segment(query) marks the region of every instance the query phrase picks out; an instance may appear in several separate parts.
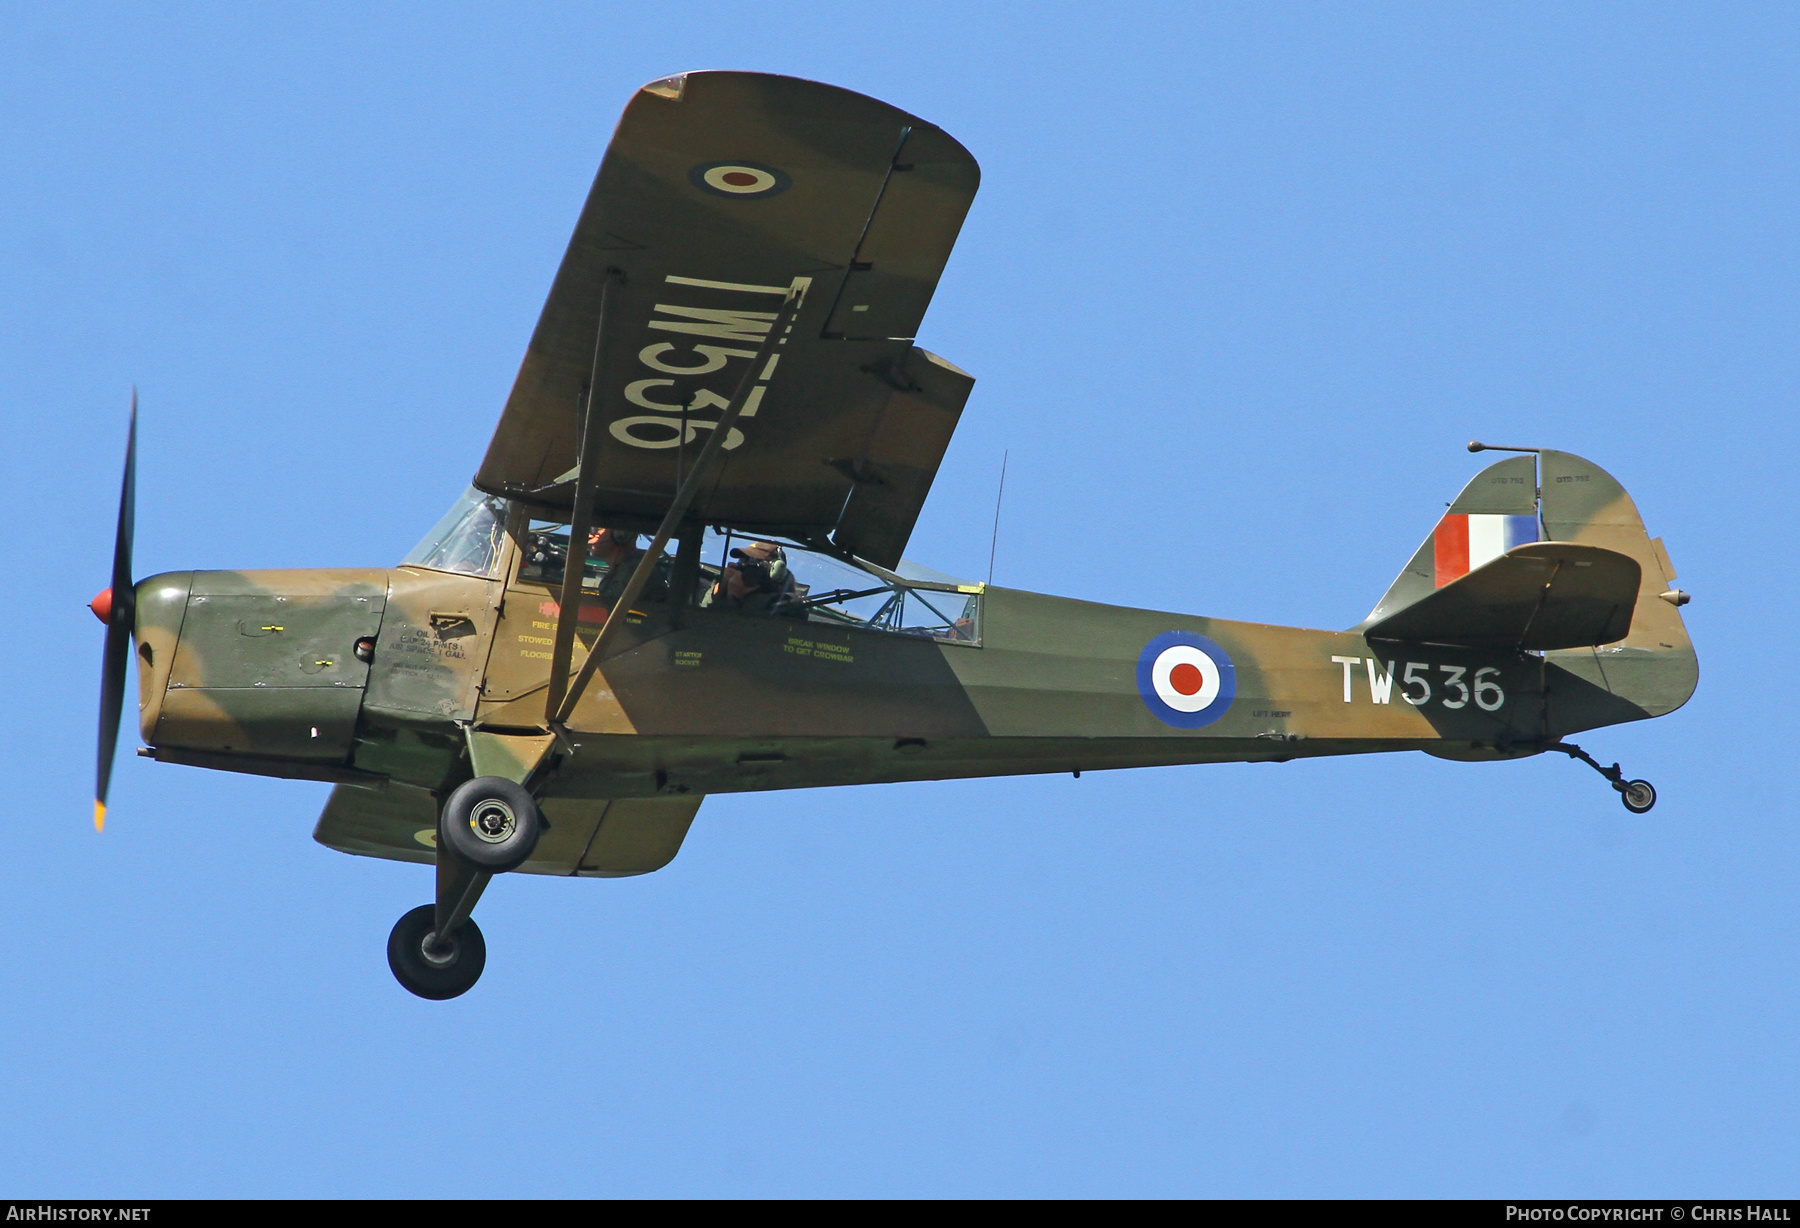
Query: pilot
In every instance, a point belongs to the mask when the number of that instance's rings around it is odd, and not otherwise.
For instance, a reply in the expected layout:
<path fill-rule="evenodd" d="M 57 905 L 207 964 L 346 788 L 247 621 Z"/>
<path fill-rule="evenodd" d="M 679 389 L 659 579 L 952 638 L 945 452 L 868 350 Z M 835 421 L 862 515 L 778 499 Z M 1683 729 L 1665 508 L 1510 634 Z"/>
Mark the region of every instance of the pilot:
<path fill-rule="evenodd" d="M 609 611 L 624 591 L 644 552 L 637 545 L 637 534 L 631 531 L 598 527 L 589 534 L 588 543 L 589 558 L 605 566 L 596 597 L 597 604 Z M 655 600 L 654 594 L 645 594 Z"/>
<path fill-rule="evenodd" d="M 746 547 L 733 549 L 729 554 L 737 561 L 727 566 L 704 603 L 710 607 L 754 614 L 784 613 L 783 607 L 789 605 L 795 584 L 782 548 L 774 542 L 758 541 Z"/>

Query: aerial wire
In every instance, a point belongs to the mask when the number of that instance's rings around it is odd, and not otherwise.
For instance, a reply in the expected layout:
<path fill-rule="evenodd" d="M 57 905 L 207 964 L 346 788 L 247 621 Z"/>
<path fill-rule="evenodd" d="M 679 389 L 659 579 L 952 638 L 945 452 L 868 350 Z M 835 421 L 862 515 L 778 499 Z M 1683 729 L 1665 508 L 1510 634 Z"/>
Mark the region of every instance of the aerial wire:
<path fill-rule="evenodd" d="M 1003 498 L 1004 486 L 1009 455 L 1009 449 L 1003 452 L 1003 461 L 996 501 L 996 506 L 990 548 L 990 562 L 987 578 L 987 586 L 992 584 L 997 543 L 998 528 L 1000 520 L 1001 503 Z"/>

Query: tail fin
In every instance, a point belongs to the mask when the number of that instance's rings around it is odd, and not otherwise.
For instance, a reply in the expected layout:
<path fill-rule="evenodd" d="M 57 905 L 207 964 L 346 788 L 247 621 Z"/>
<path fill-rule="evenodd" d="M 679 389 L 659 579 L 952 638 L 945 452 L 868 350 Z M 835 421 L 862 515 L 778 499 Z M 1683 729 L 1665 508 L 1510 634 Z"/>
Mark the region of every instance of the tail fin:
<path fill-rule="evenodd" d="M 1545 539 L 1540 531 L 1536 454 L 1517 455 L 1489 466 L 1468 483 L 1368 617 L 1356 629 L 1365 631 L 1517 545 Z"/>
<path fill-rule="evenodd" d="M 1685 704 L 1698 682 L 1697 660 L 1678 608 L 1688 598 L 1673 587 L 1676 575 L 1660 539 L 1649 539 L 1632 499 L 1612 476 L 1585 458 L 1549 449 L 1508 458 L 1486 468 L 1466 486 L 1358 631 L 1387 634 L 1424 620 L 1429 607 L 1453 608 L 1457 602 L 1437 598 L 1406 618 L 1394 617 L 1487 565 L 1497 583 L 1506 567 L 1523 568 L 1527 555 L 1575 555 L 1543 546 L 1507 555 L 1528 542 L 1567 543 L 1594 549 L 1597 563 L 1605 552 L 1629 557 L 1639 570 L 1628 623 L 1599 621 L 1621 638 L 1606 644 L 1544 651 L 1551 729 L 1558 736 L 1601 725 L 1665 714 Z M 1458 590 L 1482 591 L 1482 584 L 1457 584 Z"/>

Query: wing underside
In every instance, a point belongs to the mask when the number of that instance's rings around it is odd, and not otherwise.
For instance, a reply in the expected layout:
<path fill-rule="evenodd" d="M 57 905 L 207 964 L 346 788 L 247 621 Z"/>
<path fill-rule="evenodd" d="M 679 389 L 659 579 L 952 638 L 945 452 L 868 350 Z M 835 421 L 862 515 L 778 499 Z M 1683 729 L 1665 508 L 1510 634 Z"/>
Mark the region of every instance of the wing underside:
<path fill-rule="evenodd" d="M 531 859 L 520 868 L 520 872 L 568 876 L 619 877 L 652 872 L 669 863 L 678 852 L 703 798 L 696 796 L 610 800 L 545 798 L 540 803 L 547 826 Z M 435 865 L 437 801 L 428 792 L 391 783 L 379 790 L 343 785 L 335 786 L 313 834 L 317 842 L 345 853 Z"/>
<path fill-rule="evenodd" d="M 979 170 L 967 151 L 940 129 L 886 104 L 836 87 L 767 74 L 691 73 L 644 87 L 627 106 L 575 230 L 475 484 L 565 517 L 573 506 L 579 440 L 591 386 L 600 447 L 595 514 L 602 523 L 637 524 L 658 520 L 740 382 L 790 287 L 805 293 L 789 342 L 761 369 L 719 466 L 690 512 L 692 520 L 820 537 L 886 566 L 897 562 L 973 382 L 972 377 L 911 344 L 978 185 Z"/>

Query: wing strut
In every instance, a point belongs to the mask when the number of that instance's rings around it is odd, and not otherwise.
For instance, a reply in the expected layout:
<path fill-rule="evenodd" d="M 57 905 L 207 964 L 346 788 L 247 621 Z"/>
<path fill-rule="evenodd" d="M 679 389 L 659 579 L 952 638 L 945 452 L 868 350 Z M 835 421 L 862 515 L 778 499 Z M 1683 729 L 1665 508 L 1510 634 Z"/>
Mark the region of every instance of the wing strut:
<path fill-rule="evenodd" d="M 594 516 L 594 495 L 598 482 L 600 442 L 596 411 L 601 345 L 606 323 L 608 302 L 619 277 L 616 270 L 609 270 L 602 287 L 592 366 L 586 394 L 578 457 L 577 483 L 569 542 L 560 597 L 546 704 L 546 721 L 553 721 L 566 693 L 578 619 L 589 536 Z"/>
<path fill-rule="evenodd" d="M 780 346 L 784 345 L 812 279 L 796 276 L 768 332 L 745 371 L 728 405 L 673 499 L 653 539 L 593 643 L 571 687 L 549 719 L 554 727 L 560 727 L 568 720 L 600 662 L 606 648 L 624 622 L 626 614 L 642 592 L 662 556 L 668 542 L 717 461 L 759 375 Z M 573 619 L 570 604 L 564 604 L 558 619 Z M 571 538 L 571 560 L 576 546 Z M 559 624 L 558 645 L 563 641 Z M 581 482 L 590 480 L 584 471 Z M 584 431 L 584 452 L 588 442 Z"/>

